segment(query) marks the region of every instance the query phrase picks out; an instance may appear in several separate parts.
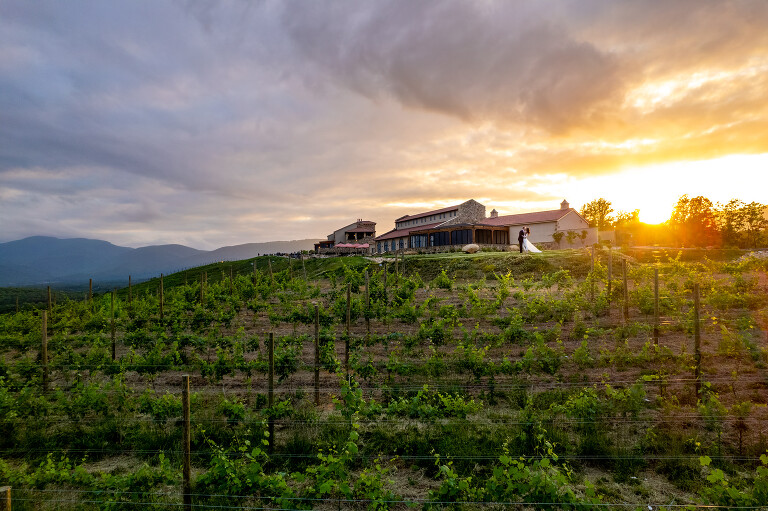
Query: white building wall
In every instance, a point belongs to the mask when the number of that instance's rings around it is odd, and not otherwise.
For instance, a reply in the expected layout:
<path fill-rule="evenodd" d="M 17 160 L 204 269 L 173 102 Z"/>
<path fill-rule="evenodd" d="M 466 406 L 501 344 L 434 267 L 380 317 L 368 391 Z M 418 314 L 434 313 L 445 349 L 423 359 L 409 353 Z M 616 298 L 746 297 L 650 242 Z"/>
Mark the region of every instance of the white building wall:
<path fill-rule="evenodd" d="M 356 227 L 356 223 L 350 224 L 337 230 L 333 234 L 333 240 L 335 244 L 346 243 L 345 232 Z"/>
<path fill-rule="evenodd" d="M 534 245 L 541 243 L 554 244 L 554 239 L 552 236 L 557 229 L 562 232 L 573 231 L 579 236 L 569 245 L 565 234 L 561 240 L 559 248 L 579 248 L 583 246 L 590 246 L 598 241 L 597 228 L 584 227 L 580 226 L 568 229 L 558 228 L 556 222 L 528 224 L 531 231 L 529 238 Z M 524 225 L 510 226 L 510 245 L 516 245 L 519 231 Z M 587 230 L 587 236 L 583 243 L 580 237 L 583 230 Z"/>
<path fill-rule="evenodd" d="M 556 222 L 550 222 L 546 223 L 541 223 L 522 225 L 518 225 L 510 226 L 509 230 L 510 234 L 510 244 L 515 246 L 518 242 L 518 235 L 520 230 L 524 227 L 529 227 L 530 231 L 529 240 L 534 244 L 543 242 L 548 243 L 553 242 L 552 234 L 555 232 L 556 226 Z"/>
<path fill-rule="evenodd" d="M 575 211 L 571 211 L 568 213 L 557 222 L 558 226 L 558 230 L 566 231 L 569 230 L 581 230 L 589 228 L 589 224 L 579 215 Z"/>

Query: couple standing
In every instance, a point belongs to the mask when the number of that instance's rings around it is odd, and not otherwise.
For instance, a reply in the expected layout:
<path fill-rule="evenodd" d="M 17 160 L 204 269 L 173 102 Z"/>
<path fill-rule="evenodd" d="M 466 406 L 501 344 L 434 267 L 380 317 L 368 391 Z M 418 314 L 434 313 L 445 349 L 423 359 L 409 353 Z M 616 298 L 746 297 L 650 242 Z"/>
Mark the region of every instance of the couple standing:
<path fill-rule="evenodd" d="M 520 249 L 520 253 L 526 252 L 537 253 L 542 252 L 537 248 L 527 239 L 530 234 L 530 230 L 528 227 L 524 227 L 519 231 L 518 240 Z"/>

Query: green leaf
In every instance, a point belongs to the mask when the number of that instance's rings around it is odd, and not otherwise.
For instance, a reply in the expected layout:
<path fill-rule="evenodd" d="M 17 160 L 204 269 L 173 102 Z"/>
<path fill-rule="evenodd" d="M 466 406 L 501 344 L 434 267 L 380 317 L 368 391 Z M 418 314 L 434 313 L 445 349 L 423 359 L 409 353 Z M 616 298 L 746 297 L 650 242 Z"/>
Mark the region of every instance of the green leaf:
<path fill-rule="evenodd" d="M 711 462 L 711 458 L 708 456 L 701 456 L 699 459 L 701 466 L 709 466 Z"/>

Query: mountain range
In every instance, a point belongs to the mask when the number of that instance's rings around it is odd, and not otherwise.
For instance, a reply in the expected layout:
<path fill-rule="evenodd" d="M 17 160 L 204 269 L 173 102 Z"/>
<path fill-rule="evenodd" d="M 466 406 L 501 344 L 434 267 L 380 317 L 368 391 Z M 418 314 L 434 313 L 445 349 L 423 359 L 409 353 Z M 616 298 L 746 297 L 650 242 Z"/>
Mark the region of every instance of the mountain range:
<path fill-rule="evenodd" d="M 258 255 L 295 252 L 314 249 L 315 239 L 253 243 L 224 247 L 209 251 L 200 250 L 177 244 L 158 245 L 135 248 L 118 246 L 106 241 L 80 238 L 64 239 L 41 236 L 36 236 L 0 244 L 0 287 L 16 287 L 45 285 L 87 287 L 89 278 L 93 278 L 95 286 L 126 285 L 129 274 L 135 283 L 155 277 L 162 273 L 169 273 L 214 262 L 247 259 Z"/>

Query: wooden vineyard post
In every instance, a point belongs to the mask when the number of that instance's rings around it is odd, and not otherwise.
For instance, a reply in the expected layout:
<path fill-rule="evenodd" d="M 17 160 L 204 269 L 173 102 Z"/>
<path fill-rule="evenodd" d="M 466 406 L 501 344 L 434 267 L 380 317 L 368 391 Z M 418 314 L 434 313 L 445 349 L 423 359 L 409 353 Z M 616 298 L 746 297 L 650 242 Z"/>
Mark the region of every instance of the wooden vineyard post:
<path fill-rule="evenodd" d="M 11 511 L 11 486 L 0 487 L 0 511 Z"/>
<path fill-rule="evenodd" d="M 185 510 L 192 510 L 191 480 L 191 427 L 190 420 L 191 416 L 190 407 L 190 375 L 182 375 L 182 401 L 183 423 L 183 434 L 182 438 L 183 448 L 183 504 Z"/>
<path fill-rule="evenodd" d="M 395 250 L 395 282 L 399 284 L 399 273 L 398 256 L 398 252 L 399 251 Z"/>
<path fill-rule="evenodd" d="M 230 296 L 234 294 L 233 272 L 233 268 L 231 265 L 230 268 L 230 273 L 229 277 L 230 289 Z"/>
<path fill-rule="evenodd" d="M 622 266 L 623 288 L 623 312 L 625 324 L 629 322 L 629 315 L 628 292 L 627 265 L 627 260 L 622 258 Z"/>
<path fill-rule="evenodd" d="M 701 375 L 701 356 L 700 321 L 700 288 L 698 283 L 695 283 L 693 291 L 694 305 L 694 338 L 695 346 L 694 359 L 695 363 L 694 370 L 695 387 L 696 393 L 696 399 L 700 398 L 701 383 L 700 379 Z"/>
<path fill-rule="evenodd" d="M 319 308 L 318 304 L 315 304 L 315 312 L 314 345 L 315 349 L 314 364 L 314 392 L 315 406 L 319 405 L 320 400 L 319 387 L 320 361 L 319 327 Z"/>
<path fill-rule="evenodd" d="M 654 343 L 657 347 L 659 343 L 659 311 L 659 273 L 658 268 L 655 268 L 654 273 L 654 329 L 653 331 Z"/>
<path fill-rule="evenodd" d="M 607 294 L 608 306 L 609 318 L 610 316 L 611 305 L 612 279 L 612 252 L 610 244 L 608 247 L 608 271 Z"/>
<path fill-rule="evenodd" d="M 595 251 L 595 247 L 594 244 L 591 248 L 591 268 L 590 273 L 591 277 L 590 284 L 590 301 L 594 303 L 594 283 Z"/>
<path fill-rule="evenodd" d="M 270 331 L 268 339 L 268 406 L 271 412 L 274 405 L 274 334 Z M 274 435 L 274 417 L 272 413 L 269 414 L 268 425 L 269 442 L 268 446 L 270 455 L 274 452 L 274 446 L 275 442 Z"/>
<path fill-rule="evenodd" d="M 289 279 L 291 280 L 293 279 L 292 260 L 292 256 L 291 258 L 289 254 L 288 260 L 289 264 Z"/>
<path fill-rule="evenodd" d="M 345 368 L 346 372 L 349 372 L 349 349 L 350 345 L 351 325 L 351 284 L 348 283 L 347 287 L 346 302 L 346 328 L 345 351 Z"/>
<path fill-rule="evenodd" d="M 113 362 L 116 358 L 116 340 L 115 317 L 115 309 L 114 305 L 115 299 L 115 294 L 116 290 L 114 288 L 111 294 L 111 355 Z"/>
<path fill-rule="evenodd" d="M 366 323 L 367 335 L 370 336 L 370 279 L 368 269 L 365 273 L 366 287 Z"/>
<path fill-rule="evenodd" d="M 42 383 L 43 392 L 47 393 L 49 389 L 49 377 L 47 335 L 47 311 L 43 311 L 42 316 L 41 335 L 42 339 L 41 348 L 41 359 L 43 368 Z"/>
<path fill-rule="evenodd" d="M 306 268 L 304 257 L 304 256 L 303 252 L 301 255 L 301 259 L 303 271 L 303 274 L 305 282 L 308 282 Z"/>
<path fill-rule="evenodd" d="M 204 283 L 203 274 L 201 274 L 200 277 L 200 300 L 201 306 L 204 302 L 204 291 L 203 286 L 204 288 Z"/>
<path fill-rule="evenodd" d="M 270 278 L 270 281 L 273 286 L 274 283 L 274 278 L 272 266 L 271 261 L 272 260 L 268 258 L 268 262 Z"/>
<path fill-rule="evenodd" d="M 159 299 L 160 313 L 160 317 L 161 323 L 164 319 L 164 284 L 163 275 L 161 272 L 160 278 Z"/>
<path fill-rule="evenodd" d="M 52 306 L 51 287 L 47 285 L 47 305 L 48 314 L 52 319 Z"/>

